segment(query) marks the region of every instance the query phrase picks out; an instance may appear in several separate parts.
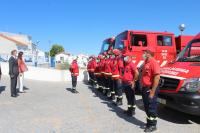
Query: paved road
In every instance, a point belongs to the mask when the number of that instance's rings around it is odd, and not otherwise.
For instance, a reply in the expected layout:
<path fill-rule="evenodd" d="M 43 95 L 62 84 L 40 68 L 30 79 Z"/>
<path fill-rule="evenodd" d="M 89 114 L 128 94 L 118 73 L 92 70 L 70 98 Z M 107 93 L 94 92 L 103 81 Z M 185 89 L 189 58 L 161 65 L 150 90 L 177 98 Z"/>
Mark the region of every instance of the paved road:
<path fill-rule="evenodd" d="M 45 82 L 25 80 L 25 84 L 27 93 L 21 95 L 17 98 L 10 98 L 9 78 L 3 77 L 0 90 L 1 91 L 0 98 L 0 133 L 135 133 L 143 132 L 142 126 L 145 124 L 145 114 L 143 110 L 141 97 L 137 96 L 137 108 L 135 117 L 130 118 L 125 116 L 121 111 L 126 108 L 125 104 L 121 108 L 113 106 L 111 102 L 106 100 L 102 95 L 88 87 L 86 84 L 80 82 L 78 85 L 79 94 L 73 94 L 70 90 L 71 84 L 68 82 L 64 83 L 52 82 Z M 159 109 L 158 130 L 154 133 L 200 133 L 200 118 L 184 114 L 161 106 Z"/>

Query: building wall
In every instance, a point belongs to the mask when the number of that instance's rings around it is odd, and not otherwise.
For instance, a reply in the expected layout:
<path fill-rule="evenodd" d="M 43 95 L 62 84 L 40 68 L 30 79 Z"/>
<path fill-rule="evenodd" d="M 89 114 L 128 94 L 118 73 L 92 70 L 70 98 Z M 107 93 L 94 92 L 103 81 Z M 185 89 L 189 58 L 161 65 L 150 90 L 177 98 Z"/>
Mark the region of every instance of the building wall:
<path fill-rule="evenodd" d="M 71 72 L 70 74 L 69 70 L 60 70 L 44 68 L 33 67 L 29 66 L 27 72 L 25 72 L 25 78 L 27 79 L 43 81 L 57 82 L 58 81 L 71 81 Z M 78 77 L 78 81 L 88 81 L 88 74 L 86 70 L 84 69 L 80 69 L 79 73 L 80 73 Z M 2 74 L 8 76 L 8 63 L 1 63 Z"/>
<path fill-rule="evenodd" d="M 67 62 L 69 57 L 69 56 L 65 54 L 59 54 L 55 56 L 55 61 L 57 62 L 59 62 L 63 63 L 63 61 L 65 62 Z M 60 60 L 62 56 L 63 59 L 64 60 L 62 61 Z"/>
<path fill-rule="evenodd" d="M 8 40 L 1 37 L 0 38 L 0 55 L 10 55 L 10 54 L 13 49 L 17 49 L 16 44 L 13 42 Z"/>

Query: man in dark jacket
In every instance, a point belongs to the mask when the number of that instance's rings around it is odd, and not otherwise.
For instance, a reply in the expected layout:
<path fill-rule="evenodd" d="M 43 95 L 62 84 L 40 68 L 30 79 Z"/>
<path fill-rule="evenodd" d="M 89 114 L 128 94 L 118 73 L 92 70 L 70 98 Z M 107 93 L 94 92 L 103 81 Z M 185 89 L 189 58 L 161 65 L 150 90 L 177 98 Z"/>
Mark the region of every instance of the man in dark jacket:
<path fill-rule="evenodd" d="M 16 87 L 17 85 L 17 80 L 19 73 L 18 63 L 17 58 L 17 52 L 18 51 L 14 50 L 12 51 L 11 52 L 11 56 L 9 60 L 9 73 L 11 80 L 11 97 L 16 97 L 18 96 Z"/>

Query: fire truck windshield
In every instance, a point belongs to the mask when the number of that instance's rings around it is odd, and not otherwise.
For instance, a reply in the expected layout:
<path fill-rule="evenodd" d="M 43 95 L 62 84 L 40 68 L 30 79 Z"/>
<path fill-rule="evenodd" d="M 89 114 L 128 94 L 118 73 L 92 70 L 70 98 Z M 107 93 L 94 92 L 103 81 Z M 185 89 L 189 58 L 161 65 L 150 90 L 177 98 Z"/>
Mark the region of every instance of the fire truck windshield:
<path fill-rule="evenodd" d="M 127 38 L 127 32 L 128 31 L 124 32 L 118 35 L 115 40 L 115 49 L 123 49 L 124 47 L 123 39 L 124 40 L 128 39 Z"/>
<path fill-rule="evenodd" d="M 102 53 L 108 50 L 110 45 L 107 41 L 104 41 L 101 48 L 101 52 L 99 53 Z"/>
<path fill-rule="evenodd" d="M 190 44 L 186 46 L 182 51 L 183 52 L 180 52 L 177 58 L 177 61 L 180 62 L 200 62 L 200 39 L 196 40 L 195 40 L 189 43 Z"/>

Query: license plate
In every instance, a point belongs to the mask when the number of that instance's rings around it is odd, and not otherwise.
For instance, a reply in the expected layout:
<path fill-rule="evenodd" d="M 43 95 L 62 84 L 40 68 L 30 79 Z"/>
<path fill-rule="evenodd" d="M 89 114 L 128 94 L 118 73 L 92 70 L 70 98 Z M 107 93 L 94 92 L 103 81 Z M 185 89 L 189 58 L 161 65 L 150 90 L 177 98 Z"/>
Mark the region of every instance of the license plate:
<path fill-rule="evenodd" d="M 166 105 L 166 100 L 164 99 L 158 98 L 157 101 L 162 104 Z"/>

